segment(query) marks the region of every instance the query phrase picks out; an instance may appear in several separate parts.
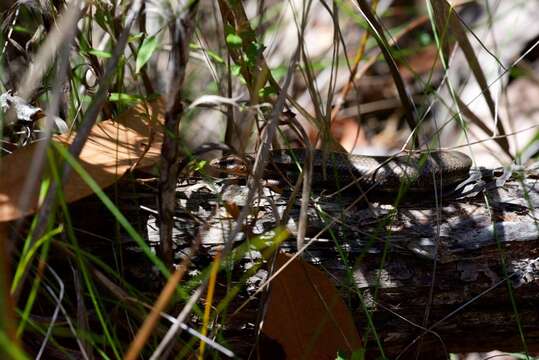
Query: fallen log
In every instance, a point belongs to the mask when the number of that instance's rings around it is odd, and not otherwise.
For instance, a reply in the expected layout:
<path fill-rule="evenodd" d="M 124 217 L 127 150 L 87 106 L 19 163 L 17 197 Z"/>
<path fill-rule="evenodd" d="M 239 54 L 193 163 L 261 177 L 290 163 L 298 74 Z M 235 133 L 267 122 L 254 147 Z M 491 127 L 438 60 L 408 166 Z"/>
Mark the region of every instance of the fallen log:
<path fill-rule="evenodd" d="M 349 307 L 370 359 L 383 353 L 388 358 L 409 358 L 421 352 L 426 358 L 447 357 L 448 353 L 495 350 L 539 352 L 539 176 L 530 171 L 525 178 L 514 178 L 472 195 L 459 198 L 441 197 L 435 201 L 433 195 L 411 196 L 395 207 L 390 196 L 383 200 L 367 195 L 368 201 L 357 201 L 361 194 L 352 191 L 335 194 L 313 193 L 307 213 L 308 224 L 302 257 L 325 271 Z M 201 241 L 193 266 L 206 266 L 217 251 L 223 248 L 235 223 L 234 209 L 244 208 L 248 189 L 243 183 L 228 179 L 212 180 L 192 178 L 183 181 L 177 188 L 177 207 L 173 237 L 178 255 L 189 250 L 194 240 Z M 241 290 L 224 312 L 230 314 L 242 306 L 218 331 L 238 356 L 247 357 L 257 343 L 256 334 L 264 299 L 264 291 L 257 291 L 271 275 L 269 261 L 253 250 L 243 260 L 236 262 L 230 285 L 225 276 L 217 283 L 217 300 L 225 297 L 232 285 L 239 285 Z M 274 188 L 261 187 L 243 231 L 234 240 L 235 246 L 258 236 L 267 236 L 282 223 L 283 214 L 289 215 L 285 225 L 292 236 L 280 246 L 280 251 L 297 252 L 295 236 L 300 215 L 300 200 L 292 198 L 292 192 Z M 156 198 L 146 183 L 145 190 L 123 196 L 139 199 L 139 205 L 126 207 L 124 202 L 123 210 L 134 223 L 143 224 L 141 228 L 150 244 L 156 244 L 159 238 L 156 214 Z M 249 268 L 262 262 L 262 267 L 246 280 L 239 280 Z M 367 312 L 373 321 L 369 326 Z"/>

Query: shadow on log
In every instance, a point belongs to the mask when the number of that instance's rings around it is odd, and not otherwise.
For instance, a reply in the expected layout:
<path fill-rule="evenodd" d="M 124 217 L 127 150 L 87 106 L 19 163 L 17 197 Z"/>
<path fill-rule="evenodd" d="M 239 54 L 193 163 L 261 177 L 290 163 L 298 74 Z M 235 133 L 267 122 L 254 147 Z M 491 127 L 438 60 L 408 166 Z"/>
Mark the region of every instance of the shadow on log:
<path fill-rule="evenodd" d="M 320 267 L 335 284 L 351 311 L 359 333 L 364 337 L 368 358 L 380 357 L 379 341 L 387 358 L 417 358 L 445 358 L 451 353 L 498 350 L 539 352 L 539 181 L 533 173 L 524 180 L 509 180 L 502 186 L 465 199 L 441 199 L 437 204 L 424 193 L 419 200 L 411 198 L 397 207 L 368 195 L 369 202 L 355 202 L 358 193 L 344 193 L 331 196 L 318 193 L 312 196 L 309 211 L 304 259 Z M 199 178 L 191 178 L 178 185 L 174 237 L 178 257 L 188 251 L 195 240 L 200 241 L 197 254 L 193 257 L 192 270 L 202 270 L 210 264 L 213 255 L 222 247 L 235 222 L 227 209 L 245 206 L 246 186 L 240 182 L 223 179 L 209 182 Z M 233 271 L 219 278 L 216 290 L 216 304 L 237 284 L 240 290 L 222 314 L 227 319 L 223 327 L 213 329 L 240 358 L 247 358 L 256 345 L 256 327 L 263 312 L 264 291 L 258 292 L 252 301 L 247 301 L 268 277 L 271 266 L 256 251 L 252 251 L 235 263 Z M 131 249 L 124 256 L 127 281 L 151 293 L 158 291 L 163 283 L 152 274 L 152 268 L 130 238 L 119 229 L 110 215 L 95 198 L 89 198 L 72 205 L 72 213 L 81 242 L 95 246 L 98 237 L 113 238 L 117 229 L 123 239 L 118 243 L 109 243 L 93 254 L 110 256 L 110 248 L 120 246 Z M 291 193 L 261 187 L 250 217 L 235 245 L 276 229 L 276 218 L 289 211 L 287 226 L 292 236 L 280 246 L 280 251 L 295 253 L 295 235 L 300 209 L 299 199 L 287 208 Z M 120 208 L 154 248 L 159 238 L 156 215 L 157 199 L 152 181 L 132 187 L 120 184 L 113 193 Z M 240 280 L 247 270 L 262 262 L 262 266 L 246 280 Z M 368 325 L 365 311 L 369 312 L 375 329 Z M 169 312 L 176 315 L 182 307 L 181 303 Z M 192 327 L 200 328 L 199 320 L 192 319 Z M 240 306 L 246 304 L 238 314 L 230 316 Z M 190 336 L 182 334 L 187 343 Z"/>

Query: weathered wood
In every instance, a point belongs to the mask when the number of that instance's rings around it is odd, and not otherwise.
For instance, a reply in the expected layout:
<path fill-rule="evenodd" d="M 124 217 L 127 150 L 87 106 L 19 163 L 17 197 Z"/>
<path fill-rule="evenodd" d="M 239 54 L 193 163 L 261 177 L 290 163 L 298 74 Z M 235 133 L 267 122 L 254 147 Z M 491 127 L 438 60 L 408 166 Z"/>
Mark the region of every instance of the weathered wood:
<path fill-rule="evenodd" d="M 539 341 L 539 222 L 539 181 L 529 178 L 523 181 L 509 181 L 503 187 L 493 189 L 469 199 L 442 199 L 439 205 L 428 199 L 419 205 L 413 195 L 397 207 L 379 202 L 366 206 L 364 202 L 346 209 L 359 195 L 351 191 L 333 197 L 313 196 L 310 208 L 306 258 L 320 265 L 337 284 L 352 307 L 357 325 L 364 335 L 368 332 L 364 307 L 370 312 L 386 356 L 397 356 L 427 328 L 434 327 L 419 341 L 422 351 L 439 353 L 498 349 L 517 351 L 524 348 L 518 329 L 518 318 L 529 350 L 538 347 Z M 190 216 L 197 215 L 210 225 L 202 234 L 203 244 L 209 248 L 222 244 L 233 224 L 233 218 L 228 215 L 219 198 L 241 206 L 246 192 L 245 186 L 233 184 L 205 186 L 200 182 L 179 189 L 179 205 L 184 211 L 185 220 Z M 282 214 L 288 201 L 288 193 L 278 194 L 266 188 L 254 206 L 257 220 L 252 222 L 251 233 L 260 235 L 276 226 L 274 212 Z M 291 208 L 288 227 L 294 235 L 299 214 L 299 203 Z M 177 236 L 184 239 L 187 228 L 193 234 L 193 224 L 181 223 Z M 289 251 L 296 251 L 293 237 L 282 247 Z M 376 353 L 376 342 L 368 341 L 369 349 Z M 409 354 L 415 354 L 415 346 L 411 346 Z M 512 306 L 510 293 L 516 301 Z"/>
<path fill-rule="evenodd" d="M 359 197 L 358 192 L 349 191 L 333 196 L 318 194 L 312 196 L 308 215 L 309 221 L 304 258 L 320 266 L 337 285 L 343 297 L 350 306 L 360 333 L 368 337 L 367 346 L 370 358 L 378 353 L 373 329 L 369 329 L 365 311 L 369 312 L 385 355 L 389 358 L 415 356 L 418 347 L 429 358 L 455 352 L 491 350 L 520 351 L 524 348 L 523 339 L 529 351 L 539 351 L 539 191 L 539 179 L 531 175 L 523 181 L 511 179 L 501 187 L 491 189 L 474 197 L 458 199 L 443 198 L 438 204 L 430 199 L 434 195 L 412 195 L 396 207 L 391 204 L 392 196 L 381 202 L 374 194 L 368 196 L 370 203 L 360 202 L 353 204 Z M 206 264 L 217 248 L 222 247 L 235 222 L 224 206 L 225 201 L 243 207 L 247 190 L 245 185 L 224 179 L 213 182 L 200 179 L 189 179 L 178 186 L 174 238 L 178 250 L 188 249 L 195 238 L 201 239 L 201 246 L 195 264 Z M 275 214 L 282 215 L 289 200 L 290 192 L 279 193 L 265 187 L 254 202 L 252 216 L 245 228 L 251 237 L 269 232 L 276 227 Z M 255 327 L 261 304 L 260 296 L 237 315 L 228 319 L 222 335 L 240 356 L 246 356 L 255 344 Z M 268 276 L 267 265 L 250 278 L 229 307 L 231 312 L 246 301 Z M 280 248 L 285 251 L 295 252 L 295 232 L 300 210 L 299 199 L 290 209 L 290 218 L 286 225 L 292 235 Z M 154 215 L 135 206 L 125 210 L 132 218 L 134 223 L 143 223 L 150 243 L 155 243 L 159 237 L 156 227 L 140 219 L 141 214 Z M 237 286 L 242 272 L 260 259 L 256 252 L 251 252 L 247 258 L 237 263 L 233 282 Z M 149 192 L 144 198 L 145 207 L 156 210 L 155 199 Z M 223 297 L 229 289 L 224 282 L 217 289 L 217 295 Z M 235 240 L 238 245 L 245 240 L 245 232 Z"/>

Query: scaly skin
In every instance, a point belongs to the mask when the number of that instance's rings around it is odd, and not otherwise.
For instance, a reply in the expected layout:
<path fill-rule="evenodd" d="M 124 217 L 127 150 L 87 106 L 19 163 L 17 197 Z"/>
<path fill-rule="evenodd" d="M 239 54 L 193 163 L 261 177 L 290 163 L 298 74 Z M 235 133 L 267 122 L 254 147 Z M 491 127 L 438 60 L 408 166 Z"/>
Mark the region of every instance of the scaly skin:
<path fill-rule="evenodd" d="M 409 191 L 418 192 L 428 192 L 433 191 L 434 184 L 442 184 L 444 188 L 452 186 L 466 179 L 472 163 L 471 159 L 465 154 L 455 151 L 436 151 L 429 154 L 417 154 L 394 156 L 370 156 L 331 152 L 325 153 L 320 150 L 313 150 L 313 182 L 332 184 L 341 187 L 355 181 L 359 186 L 375 186 L 378 191 L 397 191 L 403 182 L 407 182 Z M 288 149 L 286 150 L 273 150 L 269 156 L 268 171 L 264 177 L 274 178 L 284 175 L 295 177 L 298 173 L 300 168 L 306 163 L 306 149 Z M 252 155 L 241 158 L 234 155 L 211 161 L 210 166 L 222 172 L 242 176 L 248 175 L 254 162 Z"/>

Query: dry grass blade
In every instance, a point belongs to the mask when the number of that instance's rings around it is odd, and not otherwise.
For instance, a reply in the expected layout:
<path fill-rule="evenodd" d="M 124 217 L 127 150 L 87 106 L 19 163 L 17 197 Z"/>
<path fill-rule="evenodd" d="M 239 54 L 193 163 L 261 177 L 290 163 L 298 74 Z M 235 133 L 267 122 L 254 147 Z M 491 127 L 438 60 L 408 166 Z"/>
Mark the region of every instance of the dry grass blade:
<path fill-rule="evenodd" d="M 462 114 L 483 131 L 486 133 L 492 132 L 485 123 L 469 108 L 469 106 L 464 103 L 460 97 L 456 93 L 455 97 L 457 104 L 458 108 Z M 495 141 L 501 146 L 505 146 L 501 144 L 501 140 L 503 137 L 505 143 L 507 143 L 508 134 L 504 133 L 505 134 L 500 134 L 500 140 Z"/>
<path fill-rule="evenodd" d="M 76 296 L 77 312 L 76 316 L 77 324 L 82 331 L 90 332 L 90 327 L 88 317 L 88 309 L 84 301 L 84 290 L 82 284 L 81 274 L 76 268 L 72 266 L 71 268 L 73 276 L 74 285 L 73 285 Z M 94 360 L 95 358 L 93 355 L 90 343 L 85 339 L 81 339 L 80 342 L 81 353 L 86 354 L 86 358 L 90 360 Z"/>
<path fill-rule="evenodd" d="M 100 80 L 98 89 L 89 107 L 84 116 L 83 121 L 75 138 L 69 149 L 72 155 L 76 158 L 79 156 L 91 130 L 96 121 L 100 110 L 105 102 L 108 95 L 112 77 L 114 76 L 118 62 L 125 49 L 130 31 L 142 7 L 142 0 L 135 0 L 127 15 L 126 24 L 118 40 L 112 56 L 108 61 L 103 76 Z M 56 199 L 56 195 L 59 184 L 55 184 L 50 187 L 38 216 L 38 220 L 33 235 L 33 242 L 40 238 L 45 232 L 47 221 L 54 207 Z M 71 167 L 66 163 L 63 169 L 62 184 L 71 176 Z M 15 291 L 15 299 L 19 295 L 28 273 L 28 268 L 26 268 L 23 276 L 23 280 Z"/>
<path fill-rule="evenodd" d="M 284 107 L 286 99 L 286 93 L 290 85 L 293 73 L 296 67 L 300 52 L 299 46 L 292 60 L 285 80 L 278 98 L 270 115 L 270 121 L 266 126 L 261 139 L 261 144 L 256 156 L 253 174 L 248 181 L 249 193 L 248 191 L 246 203 L 252 205 L 255 194 L 259 187 L 262 176 L 268 160 L 270 148 L 277 130 L 280 115 Z M 225 257 L 232 248 L 233 241 L 241 230 L 244 222 L 251 210 L 251 206 L 245 206 L 240 213 L 233 229 L 226 240 L 225 248 L 222 255 Z"/>
<path fill-rule="evenodd" d="M 460 312 L 466 307 L 472 304 L 497 287 L 501 285 L 507 281 L 512 277 L 516 275 L 516 273 L 513 273 L 498 281 L 488 288 L 472 298 L 465 303 L 461 305 L 442 318 L 423 330 L 421 334 L 416 337 L 408 346 L 404 348 L 396 358 L 399 359 L 406 354 L 409 349 L 418 341 L 422 339 L 427 334 L 446 322 L 446 321 Z"/>
<path fill-rule="evenodd" d="M 251 96 L 250 103 L 254 105 L 263 101 L 272 101 L 266 98 L 260 99 L 258 90 L 268 82 L 271 87 L 279 94 L 283 93 L 281 87 L 272 74 L 263 53 L 258 54 L 256 61 L 256 66 L 254 70 L 245 64 L 242 52 L 237 51 L 227 43 L 229 53 L 235 64 L 239 66 L 241 74 L 248 84 L 249 95 Z M 219 8 L 225 25 L 235 29 L 236 33 L 241 34 L 243 52 L 250 52 L 249 48 L 257 45 L 254 29 L 251 26 L 242 3 L 232 3 L 223 1 L 219 1 Z M 303 117 L 316 124 L 320 117 L 314 117 L 304 108 L 299 104 L 293 96 L 286 94 L 286 99 Z M 224 139 L 229 140 L 232 135 L 232 126 L 227 123 L 227 131 Z M 226 144 L 230 145 L 228 140 Z"/>
<path fill-rule="evenodd" d="M 176 288 L 183 278 L 185 273 L 189 267 L 190 261 L 187 257 L 183 263 L 179 266 L 176 269 L 169 279 L 152 308 L 151 312 L 145 319 L 143 324 L 138 331 L 127 352 L 124 356 L 124 360 L 132 360 L 137 359 L 141 351 L 154 330 L 160 318 L 161 314 L 169 303 L 176 290 Z"/>
<path fill-rule="evenodd" d="M 428 16 L 422 16 L 412 21 L 404 28 L 397 34 L 392 37 L 390 43 L 391 47 L 397 45 L 400 40 L 404 38 L 412 32 L 421 27 L 428 20 Z M 381 51 L 376 49 L 372 55 L 365 63 L 357 72 L 356 77 L 358 79 L 362 77 L 375 63 Z"/>
<path fill-rule="evenodd" d="M 537 6 L 499 6 L 495 0 L 458 7 L 453 1 L 402 2 L 358 0 L 343 2 L 152 0 L 4 0 L 13 5 L 1 15 L 0 70 L 0 225 L 0 260 L 6 273 L 0 278 L 0 360 L 7 356 L 138 359 L 187 358 L 296 358 L 391 358 L 440 356 L 493 346 L 525 352 L 536 312 L 532 302 L 521 303 L 537 275 L 536 263 L 525 258 L 537 234 L 527 215 L 539 206 L 525 192 L 529 179 L 506 179 L 511 175 L 527 174 L 527 161 L 537 153 L 537 139 L 519 134 L 538 130 L 532 98 L 537 97 L 532 70 L 539 66 L 537 55 L 539 26 L 530 15 Z M 445 185 L 466 174 L 468 159 L 442 161 L 440 173 L 425 156 L 427 169 L 411 184 L 404 180 L 401 164 L 375 155 L 411 156 L 414 168 L 423 146 L 449 151 L 466 146 L 478 168 L 458 189 Z M 38 113 L 67 119 L 70 133 L 52 134 L 40 118 L 24 115 Z M 508 142 L 519 164 L 501 174 L 482 158 L 487 154 L 502 165 L 509 159 L 499 147 Z M 370 160 L 330 154 L 328 150 L 373 155 Z M 14 95 L 32 111 L 13 111 Z M 451 327 L 463 316 L 471 321 L 464 327 Z M 472 341 L 476 329 L 483 332 L 480 345 Z M 399 173 L 386 185 L 393 163 Z M 503 288 L 502 277 L 520 289 Z M 513 71 L 505 64 L 526 62 Z M 434 182 L 443 174 L 443 185 L 434 189 Z M 480 249 L 467 238 L 480 239 Z M 496 282 L 496 287 L 471 298 Z M 505 122 L 500 132 L 498 112 Z M 522 274 L 509 279 L 514 268 Z M 411 288 L 417 301 L 408 301 Z M 462 300 L 454 312 L 454 298 Z M 489 302 L 488 314 L 480 305 Z M 510 297 L 513 313 L 506 309 Z"/>
<path fill-rule="evenodd" d="M 307 149 L 305 162 L 303 165 L 303 185 L 301 203 L 300 215 L 298 224 L 297 245 L 297 249 L 303 248 L 305 241 L 305 235 L 307 230 L 308 224 L 307 214 L 310 201 L 311 193 L 312 179 L 314 175 L 313 172 L 313 153 L 312 148 L 309 143 L 306 148 Z"/>
<path fill-rule="evenodd" d="M 25 178 L 23 187 L 17 195 L 21 194 L 17 205 L 21 214 L 25 214 L 33 204 L 31 203 L 35 190 L 37 184 L 41 178 L 41 173 L 45 164 L 46 150 L 52 134 L 53 124 L 53 119 L 57 116 L 61 100 L 62 89 L 65 85 L 69 66 L 69 56 L 74 38 L 76 34 L 76 25 L 82 14 L 80 1 L 74 1 L 64 12 L 60 21 L 62 28 L 54 28 L 53 32 L 47 39 L 44 44 L 40 49 L 37 59 L 38 64 L 42 62 L 47 63 L 49 54 L 47 48 L 57 48 L 59 44 L 51 43 L 51 38 L 61 41 L 60 50 L 55 54 L 57 57 L 57 70 L 53 90 L 46 113 L 47 114 L 44 131 L 43 139 L 37 145 L 30 162 L 30 167 L 25 173 Z M 23 87 L 19 91 L 29 98 L 36 87 L 36 83 L 40 83 L 42 73 L 32 75 L 34 67 L 32 67 L 26 74 L 26 79 L 29 83 L 23 83 Z M 14 233 L 18 233 L 22 223 L 22 219 L 17 222 Z M 31 79 L 37 75 L 38 79 Z M 62 35 L 57 34 L 59 31 Z"/>
<path fill-rule="evenodd" d="M 369 24 L 370 29 L 374 36 L 390 70 L 405 112 L 406 120 L 412 132 L 416 131 L 417 124 L 415 114 L 415 107 L 411 99 L 406 90 L 404 82 L 400 74 L 396 63 L 390 51 L 390 46 L 385 36 L 383 27 L 372 12 L 370 6 L 366 0 L 357 0 L 357 3 L 361 12 Z M 415 142 L 416 146 L 418 143 L 417 138 Z"/>
<path fill-rule="evenodd" d="M 506 133 L 502 121 L 498 120 L 499 115 L 496 110 L 496 106 L 494 101 L 488 84 L 478 59 L 470 43 L 466 34 L 466 29 L 456 15 L 454 9 L 448 4 L 446 0 L 431 0 L 438 36 L 441 41 L 441 52 L 444 65 L 447 69 L 450 56 L 450 41 L 449 32 L 454 35 L 460 46 L 476 80 L 479 85 L 492 117 L 496 125 L 497 133 L 502 136 L 496 141 L 505 153 L 512 158 L 508 141 L 504 136 Z M 486 124 L 481 125 L 477 124 L 484 130 L 489 128 Z M 476 116 L 472 116 L 470 119 L 482 121 Z M 470 113 L 471 109 L 462 109 L 463 112 Z M 488 130 L 486 132 L 496 136 L 494 131 Z M 458 103 L 463 103 L 460 99 Z"/>
<path fill-rule="evenodd" d="M 331 121 L 334 122 L 349 92 L 352 88 L 355 80 L 359 64 L 364 55 L 368 38 L 369 36 L 369 32 L 365 31 L 360 39 L 359 48 L 354 59 L 354 62 L 350 71 L 348 81 L 335 101 L 335 105 L 331 113 Z M 373 0 L 371 7 L 375 11 L 378 4 L 378 0 Z"/>
<path fill-rule="evenodd" d="M 168 345 L 179 332 L 188 315 L 190 314 L 193 307 L 200 298 L 206 288 L 207 282 L 204 282 L 195 290 L 186 304 L 182 310 L 176 318 L 175 321 L 161 341 L 150 358 L 150 360 L 155 360 L 159 359 L 168 358 L 168 354 L 166 354 L 166 350 Z"/>
<path fill-rule="evenodd" d="M 219 252 L 214 258 L 213 263 L 211 269 L 207 294 L 206 302 L 204 310 L 203 323 L 201 334 L 206 337 L 208 330 L 210 317 L 210 313 L 212 308 L 215 291 L 215 287 L 217 282 L 217 277 L 221 263 L 221 255 Z M 203 360 L 206 342 L 202 341 L 200 342 L 198 359 Z"/>
<path fill-rule="evenodd" d="M 32 95 L 41 82 L 42 78 L 55 58 L 59 54 L 59 49 L 67 43 L 71 43 L 72 32 L 70 29 L 74 28 L 80 16 L 81 8 L 80 10 L 81 2 L 77 0 L 69 4 L 64 13 L 58 20 L 57 25 L 52 28 L 52 30 L 39 50 L 30 67 L 24 76 L 17 90 L 17 94 L 24 99 L 28 100 Z"/>

